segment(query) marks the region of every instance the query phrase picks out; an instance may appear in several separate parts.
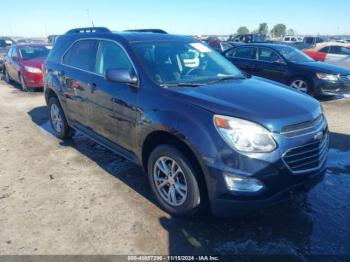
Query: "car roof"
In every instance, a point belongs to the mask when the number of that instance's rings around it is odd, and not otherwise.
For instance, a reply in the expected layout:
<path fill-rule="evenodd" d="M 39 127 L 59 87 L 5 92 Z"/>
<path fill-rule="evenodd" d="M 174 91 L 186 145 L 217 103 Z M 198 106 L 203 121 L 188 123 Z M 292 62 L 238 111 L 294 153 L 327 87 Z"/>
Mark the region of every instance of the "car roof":
<path fill-rule="evenodd" d="M 188 42 L 190 40 L 198 41 L 193 38 L 188 36 L 159 33 L 141 32 L 113 32 L 112 34 L 120 36 L 129 42 L 133 42 L 152 41 L 184 41 Z"/>
<path fill-rule="evenodd" d="M 249 43 L 242 45 L 241 45 L 233 48 L 242 47 L 253 47 L 251 46 L 256 47 L 266 47 L 275 49 L 279 47 L 289 47 L 293 48 L 293 47 L 288 45 L 282 44 L 266 43 Z"/>
<path fill-rule="evenodd" d="M 14 45 L 20 48 L 21 47 L 35 47 L 40 46 L 38 47 L 45 46 L 51 46 L 50 44 L 46 43 L 18 43 L 14 44 Z"/>
<path fill-rule="evenodd" d="M 130 43 L 133 42 L 139 42 L 158 41 L 156 42 L 163 41 L 167 41 L 190 42 L 199 42 L 198 40 L 192 37 L 188 36 L 168 34 L 161 33 L 141 32 L 126 32 L 105 32 L 101 33 L 97 32 L 89 32 L 64 34 L 59 38 L 70 38 L 76 40 L 90 38 L 98 38 L 116 40 L 122 40 Z"/>

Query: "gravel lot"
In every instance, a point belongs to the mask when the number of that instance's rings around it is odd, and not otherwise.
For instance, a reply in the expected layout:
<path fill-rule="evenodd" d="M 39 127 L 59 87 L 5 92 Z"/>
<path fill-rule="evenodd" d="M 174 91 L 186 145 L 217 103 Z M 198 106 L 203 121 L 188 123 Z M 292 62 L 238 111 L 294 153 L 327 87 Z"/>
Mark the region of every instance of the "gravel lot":
<path fill-rule="evenodd" d="M 327 254 L 350 255 L 350 189 L 350 94 L 345 94 L 331 101 L 323 102 L 331 130 L 331 147 L 328 164 L 329 170 L 324 181 L 315 188 L 308 197 L 300 196 L 294 201 L 250 217 L 239 220 L 221 220 L 210 216 L 181 220 L 172 218 L 157 207 L 148 187 L 145 176 L 139 168 L 79 134 L 70 143 L 64 143 L 52 136 L 42 92 L 24 93 L 14 86 L 0 82 L 0 254 L 191 254 L 195 253 L 232 254 L 293 254 L 301 257 L 311 254 Z"/>

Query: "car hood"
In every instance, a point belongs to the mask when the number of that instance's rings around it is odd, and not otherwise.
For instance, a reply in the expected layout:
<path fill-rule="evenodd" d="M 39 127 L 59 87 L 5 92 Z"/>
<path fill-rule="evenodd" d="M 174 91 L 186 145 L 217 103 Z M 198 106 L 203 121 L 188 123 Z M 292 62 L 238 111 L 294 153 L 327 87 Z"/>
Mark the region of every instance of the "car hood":
<path fill-rule="evenodd" d="M 321 115 L 321 110 L 319 102 L 313 98 L 307 95 L 281 84 L 268 80 L 256 77 L 252 77 L 247 79 L 228 81 L 210 85 L 188 88 L 182 88 L 170 89 L 182 100 L 203 108 L 215 114 L 237 117 L 259 123 L 274 132 L 280 132 L 282 127 L 312 120 Z"/>
<path fill-rule="evenodd" d="M 347 69 L 343 67 L 323 62 L 305 62 L 307 63 L 300 64 L 296 64 L 300 69 L 300 67 L 305 69 L 306 70 L 310 70 L 316 72 L 324 73 L 333 74 L 350 75 L 350 70 Z"/>
<path fill-rule="evenodd" d="M 45 61 L 44 59 L 33 59 L 29 60 L 22 60 L 22 65 L 27 66 L 38 68 L 42 70 L 44 69 L 44 65 Z"/>

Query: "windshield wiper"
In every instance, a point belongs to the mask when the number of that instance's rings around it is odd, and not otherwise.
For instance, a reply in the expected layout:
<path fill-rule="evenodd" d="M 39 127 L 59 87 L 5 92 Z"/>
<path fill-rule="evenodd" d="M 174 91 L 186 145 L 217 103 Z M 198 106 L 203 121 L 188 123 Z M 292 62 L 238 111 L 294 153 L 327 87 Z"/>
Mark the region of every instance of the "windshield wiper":
<path fill-rule="evenodd" d="M 221 81 L 230 80 L 235 80 L 246 79 L 246 77 L 242 76 L 237 76 L 231 75 L 233 76 L 227 76 L 221 77 L 217 79 L 207 82 L 206 84 L 211 84 L 216 83 Z"/>
<path fill-rule="evenodd" d="M 202 83 L 190 83 L 180 82 L 178 83 L 166 83 L 159 85 L 162 87 L 192 87 L 201 86 L 204 84 Z"/>

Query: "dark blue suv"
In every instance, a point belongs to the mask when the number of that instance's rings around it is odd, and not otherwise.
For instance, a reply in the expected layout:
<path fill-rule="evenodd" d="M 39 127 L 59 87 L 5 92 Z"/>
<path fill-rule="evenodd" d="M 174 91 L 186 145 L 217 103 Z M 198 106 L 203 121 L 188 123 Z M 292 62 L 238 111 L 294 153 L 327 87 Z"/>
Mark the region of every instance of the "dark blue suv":
<path fill-rule="evenodd" d="M 222 215 L 238 215 L 273 204 L 287 197 L 290 191 L 309 188 L 323 178 L 328 149 L 328 132 L 327 123 L 318 101 L 292 88 L 262 79 L 245 75 L 221 55 L 191 37 L 153 33 L 131 32 L 113 33 L 105 28 L 74 29 L 59 37 L 46 62 L 45 94 L 53 130 L 60 139 L 72 138 L 76 129 L 106 147 L 143 167 L 148 176 L 151 188 L 161 207 L 171 214 L 178 216 L 190 216 L 201 210 L 210 208 L 212 212 Z"/>

